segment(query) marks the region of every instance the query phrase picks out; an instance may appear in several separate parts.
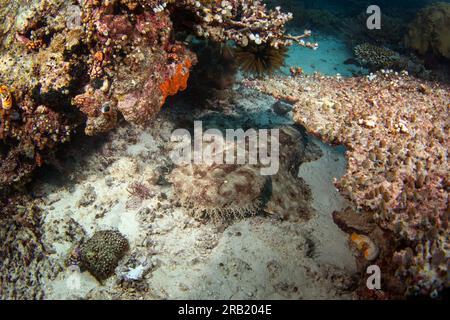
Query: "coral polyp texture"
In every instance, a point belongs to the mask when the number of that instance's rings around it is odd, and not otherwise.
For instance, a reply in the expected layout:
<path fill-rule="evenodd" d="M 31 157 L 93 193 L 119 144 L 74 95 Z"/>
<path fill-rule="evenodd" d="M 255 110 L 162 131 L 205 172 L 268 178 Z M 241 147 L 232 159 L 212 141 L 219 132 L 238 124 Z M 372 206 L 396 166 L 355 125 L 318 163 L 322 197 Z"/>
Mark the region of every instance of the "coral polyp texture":
<path fill-rule="evenodd" d="M 93 236 L 80 246 L 78 250 L 79 254 L 79 263 L 82 268 L 86 268 L 97 280 L 101 281 L 106 279 L 114 273 L 114 270 L 117 266 L 119 261 L 124 255 L 129 248 L 128 240 L 119 232 L 115 230 L 104 230 L 102 231 L 97 231 Z"/>
<path fill-rule="evenodd" d="M 383 71 L 369 77 L 358 77 L 345 79 L 317 75 L 304 77 L 276 78 L 254 81 L 246 80 L 245 84 L 277 97 L 294 102 L 294 120 L 305 127 L 309 132 L 332 144 L 344 144 L 347 148 L 348 167 L 346 174 L 335 183 L 341 193 L 351 200 L 357 210 L 370 213 L 371 218 L 383 229 L 395 235 L 396 241 L 391 244 L 393 253 L 385 252 L 384 258 L 397 263 L 395 276 L 404 282 L 409 294 L 419 293 L 426 294 L 448 287 L 449 243 L 449 203 L 448 194 L 450 177 L 448 167 L 450 87 L 444 84 L 422 81 L 403 73 L 399 74 L 389 71 Z"/>

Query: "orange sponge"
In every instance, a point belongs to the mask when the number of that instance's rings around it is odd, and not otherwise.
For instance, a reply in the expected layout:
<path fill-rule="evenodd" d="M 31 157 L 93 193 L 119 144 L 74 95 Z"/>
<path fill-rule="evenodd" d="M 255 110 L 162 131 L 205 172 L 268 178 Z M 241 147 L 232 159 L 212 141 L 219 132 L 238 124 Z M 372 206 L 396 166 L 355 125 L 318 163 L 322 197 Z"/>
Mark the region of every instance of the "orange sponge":
<path fill-rule="evenodd" d="M 184 62 L 177 65 L 176 70 L 174 74 L 171 78 L 166 79 L 160 86 L 161 92 L 162 90 L 162 95 L 161 106 L 164 104 L 168 96 L 172 96 L 179 92 L 179 91 L 183 91 L 187 88 L 187 84 L 189 77 L 192 64 L 191 60 L 188 57 Z"/>

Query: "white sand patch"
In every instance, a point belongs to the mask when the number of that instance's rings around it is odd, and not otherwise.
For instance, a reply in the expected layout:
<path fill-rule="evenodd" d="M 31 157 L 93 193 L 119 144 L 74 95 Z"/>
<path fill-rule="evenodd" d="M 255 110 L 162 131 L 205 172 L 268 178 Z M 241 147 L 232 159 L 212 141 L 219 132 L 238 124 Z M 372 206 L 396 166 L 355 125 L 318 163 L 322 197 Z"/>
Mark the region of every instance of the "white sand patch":
<path fill-rule="evenodd" d="M 321 149 L 323 153 L 322 157 L 316 161 L 302 164 L 299 170 L 299 176 L 302 177 L 312 190 L 313 198 L 312 206 L 316 209 L 318 216 L 308 222 L 308 227 L 310 227 L 314 235 L 319 241 L 320 252 L 319 261 L 352 271 L 356 271 L 356 267 L 353 256 L 348 246 L 348 235 L 341 231 L 332 219 L 332 212 L 338 210 L 345 209 L 349 204 L 340 194 L 333 184 L 334 179 L 340 178 L 346 171 L 346 160 L 342 152 L 324 144 L 315 138 L 311 138 Z"/>
<path fill-rule="evenodd" d="M 79 166 L 74 175 L 83 177 L 74 181 L 72 186 L 63 186 L 50 193 L 44 200 L 44 243 L 55 252 L 48 257 L 62 268 L 56 279 L 43 279 L 47 299 L 108 299 L 112 298 L 133 299 L 156 299 L 160 298 L 181 299 L 351 299 L 350 278 L 356 270 L 354 258 L 348 246 L 346 237 L 333 222 L 331 212 L 345 207 L 345 202 L 333 186 L 333 177 L 338 177 L 345 172 L 345 160 L 343 154 L 319 143 L 324 154 L 321 159 L 301 165 L 299 174 L 312 189 L 314 214 L 307 222 L 278 221 L 270 217 L 251 217 L 238 221 L 219 231 L 212 223 L 195 221 L 183 208 L 178 207 L 170 185 L 157 183 L 157 172 L 167 164 L 169 139 L 172 128 L 168 121 L 161 120 L 161 126 L 155 129 L 119 128 L 107 144 L 105 153 L 114 156 L 105 169 L 102 158 L 94 153 Z M 116 269 L 116 274 L 101 284 L 88 273 L 67 267 L 64 263 L 75 246 L 98 230 L 117 229 L 130 241 L 130 250 Z M 240 101 L 240 108 L 250 108 L 264 124 L 270 123 L 272 113 L 266 112 L 273 101 L 256 94 Z M 153 196 L 132 208 L 126 207 L 130 197 L 127 189 L 132 181 L 140 181 L 149 185 Z M 290 122 L 288 118 L 273 118 L 277 123 Z"/>

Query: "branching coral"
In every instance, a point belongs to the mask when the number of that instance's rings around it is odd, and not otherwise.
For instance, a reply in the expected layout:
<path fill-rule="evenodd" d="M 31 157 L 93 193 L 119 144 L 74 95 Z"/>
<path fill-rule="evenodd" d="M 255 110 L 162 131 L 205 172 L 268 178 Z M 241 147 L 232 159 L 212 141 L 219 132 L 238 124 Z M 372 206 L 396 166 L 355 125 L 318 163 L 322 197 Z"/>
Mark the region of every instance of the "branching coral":
<path fill-rule="evenodd" d="M 256 0 L 211 1 L 182 0 L 174 2 L 176 6 L 193 12 L 198 18 L 194 27 L 198 36 L 210 39 L 219 42 L 233 41 L 238 45 L 244 47 L 252 43 L 258 45 L 263 44 L 267 44 L 276 48 L 291 45 L 294 41 L 304 46 L 315 48 L 318 44 L 305 42 L 303 39 L 311 34 L 308 30 L 301 36 L 293 36 L 285 34 L 284 25 L 293 18 L 292 13 L 282 13 L 280 6 L 270 11 L 262 1 Z"/>
<path fill-rule="evenodd" d="M 279 78 L 246 83 L 278 97 L 288 95 L 296 98 L 294 119 L 312 133 L 331 143 L 341 143 L 348 147 L 348 171 L 336 184 L 340 191 L 354 203 L 359 210 L 370 212 L 370 215 L 381 228 L 395 235 L 397 242 L 391 243 L 384 259 L 390 259 L 389 265 L 395 260 L 399 262 L 395 276 L 400 278 L 406 285 L 410 294 L 417 293 L 428 294 L 448 287 L 448 265 L 450 256 L 448 239 L 449 229 L 448 219 L 449 205 L 448 194 L 449 186 L 448 163 L 449 129 L 449 86 L 422 81 L 405 75 L 396 75 L 392 72 L 379 72 L 374 77 L 341 79 L 316 76 L 312 77 Z M 391 251 L 396 251 L 393 258 Z"/>

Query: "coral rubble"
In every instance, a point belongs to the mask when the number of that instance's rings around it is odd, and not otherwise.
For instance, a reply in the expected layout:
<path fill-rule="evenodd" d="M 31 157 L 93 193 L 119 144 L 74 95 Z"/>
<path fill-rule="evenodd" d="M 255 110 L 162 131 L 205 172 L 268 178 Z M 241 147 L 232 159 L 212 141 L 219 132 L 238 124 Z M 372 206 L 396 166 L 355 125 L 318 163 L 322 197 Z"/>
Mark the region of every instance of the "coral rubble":
<path fill-rule="evenodd" d="M 449 241 L 449 201 L 448 196 L 449 184 L 448 161 L 449 133 L 449 113 L 450 89 L 447 85 L 419 80 L 404 73 L 398 74 L 391 71 L 382 71 L 370 77 L 342 79 L 317 75 L 306 77 L 274 78 L 255 81 L 245 80 L 246 84 L 281 99 L 295 101 L 294 119 L 311 133 L 330 143 L 347 146 L 348 167 L 347 174 L 335 183 L 340 191 L 354 203 L 356 210 L 368 212 L 377 225 L 392 235 L 391 249 L 379 257 L 395 267 L 395 277 L 402 280 L 410 294 L 430 294 L 448 287 Z"/>
<path fill-rule="evenodd" d="M 40 238 L 41 233 L 40 229 L 42 222 L 40 209 L 26 197 L 16 197 L 4 203 L 0 203 L 1 208 L 0 225 L 0 255 L 1 259 L 0 268 L 0 297 L 2 300 L 13 299 L 43 299 L 45 294 L 42 285 L 44 278 L 51 279 L 61 270 L 61 266 L 54 264 L 47 258 L 48 250 L 43 244 Z"/>

